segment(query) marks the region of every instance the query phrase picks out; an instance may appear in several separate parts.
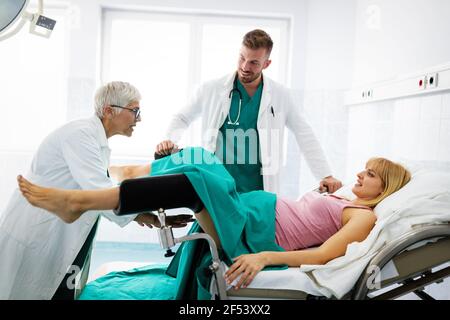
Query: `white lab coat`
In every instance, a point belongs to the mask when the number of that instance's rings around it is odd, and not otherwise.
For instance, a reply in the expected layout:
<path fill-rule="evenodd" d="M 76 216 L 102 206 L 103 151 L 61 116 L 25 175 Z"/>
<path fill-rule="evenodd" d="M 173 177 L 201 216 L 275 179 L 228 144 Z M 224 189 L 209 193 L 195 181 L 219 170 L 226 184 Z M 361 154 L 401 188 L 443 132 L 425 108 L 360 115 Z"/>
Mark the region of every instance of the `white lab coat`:
<path fill-rule="evenodd" d="M 122 226 L 133 220 L 136 215 L 121 217 L 117 216 L 111 211 L 102 212 L 92 211 L 85 214 L 72 224 L 66 224 L 56 216 L 44 210 L 30 205 L 17 189 L 15 190 L 5 210 L 0 217 L 0 299 L 51 299 L 56 290 L 85 241 L 89 232 L 100 214 Z M 105 130 L 99 118 L 95 117 L 73 121 L 54 131 L 42 142 L 33 159 L 30 171 L 25 177 L 42 186 L 70 189 L 95 189 L 112 187 L 113 183 L 107 176 L 110 154 Z"/>
<path fill-rule="evenodd" d="M 257 126 L 259 135 L 262 169 L 264 190 L 275 193 L 279 192 L 279 175 L 282 161 L 285 127 L 291 129 L 295 136 L 300 149 L 313 173 L 318 180 L 331 175 L 331 171 L 323 151 L 311 128 L 300 113 L 299 107 L 294 104 L 291 94 L 287 88 L 265 76 L 259 112 Z M 211 152 L 216 152 L 217 136 L 221 127 L 228 115 L 230 104 L 229 94 L 233 87 L 234 73 L 225 77 L 207 82 L 200 87 L 187 105 L 176 114 L 169 125 L 165 138 L 177 143 L 184 132 L 195 119 L 200 116 L 202 124 L 202 146 Z"/>

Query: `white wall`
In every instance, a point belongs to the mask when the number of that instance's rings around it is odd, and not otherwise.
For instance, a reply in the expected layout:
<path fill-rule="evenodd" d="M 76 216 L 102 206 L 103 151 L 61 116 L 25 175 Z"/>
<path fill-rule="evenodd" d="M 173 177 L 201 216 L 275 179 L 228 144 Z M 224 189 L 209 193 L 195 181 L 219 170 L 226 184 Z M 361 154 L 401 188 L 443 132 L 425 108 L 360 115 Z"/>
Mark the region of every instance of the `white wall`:
<path fill-rule="evenodd" d="M 450 62 L 450 44 L 446 39 L 450 32 L 450 2 L 445 0 L 419 1 L 405 1 L 401 0 L 393 1 L 382 0 L 374 1 L 363 0 L 357 2 L 356 33 L 353 83 L 356 85 L 387 80 L 406 74 L 420 71 L 436 65 Z M 443 93 L 394 100 L 349 107 L 349 129 L 347 175 L 352 176 L 357 166 L 361 166 L 368 156 L 383 155 L 398 158 L 407 158 L 419 160 L 431 160 L 450 161 L 450 150 L 449 135 L 450 129 L 449 114 L 450 102 L 448 93 Z"/>
<path fill-rule="evenodd" d="M 350 156 L 347 165 L 348 179 L 353 179 L 356 168 L 362 168 L 369 157 L 376 156 L 382 156 L 399 160 L 421 160 L 450 161 L 450 93 L 445 93 L 390 100 L 383 102 L 360 105 L 349 107 L 349 145 L 348 152 Z"/>
<path fill-rule="evenodd" d="M 354 85 L 358 85 L 383 80 L 387 80 L 398 75 L 424 69 L 450 61 L 450 45 L 447 39 L 450 35 L 450 1 L 446 0 L 357 0 L 357 11 L 354 74 Z"/>
<path fill-rule="evenodd" d="M 305 53 L 304 91 L 296 91 L 296 98 L 304 107 L 304 113 L 315 131 L 330 161 L 334 176 L 344 180 L 353 179 L 355 173 L 362 165 L 368 154 L 383 154 L 387 150 L 396 150 L 394 156 L 403 154 L 407 156 L 414 152 L 416 158 L 435 156 L 442 160 L 448 153 L 448 124 L 445 117 L 446 98 L 436 97 L 409 99 L 399 102 L 388 102 L 375 105 L 349 108 L 344 105 L 343 93 L 347 90 L 362 84 L 388 80 L 404 74 L 418 71 L 450 61 L 450 43 L 446 40 L 450 34 L 450 2 L 446 0 L 433 0 L 429 1 L 411 0 L 311 0 L 307 2 L 305 51 L 294 52 L 293 60 Z M 295 186 L 299 186 L 299 195 L 315 187 L 316 182 L 303 158 L 300 164 L 289 162 L 283 173 L 283 193 L 291 197 Z M 289 159 L 298 159 L 298 151 L 293 138 L 289 136 Z M 420 137 L 420 152 L 413 147 L 412 142 L 403 143 L 399 141 L 415 141 L 410 137 Z M 410 130 L 402 131 L 397 128 L 409 122 Z M 364 130 L 364 132 L 354 132 L 354 126 Z M 389 138 L 395 128 L 395 140 Z M 373 139 L 367 139 L 368 132 L 372 132 Z M 409 139 L 405 135 L 405 131 L 410 134 Z M 409 145 L 411 150 L 404 150 Z"/>
<path fill-rule="evenodd" d="M 304 114 L 318 137 L 327 156 L 334 176 L 341 179 L 345 173 L 346 153 L 346 139 L 348 122 L 347 117 L 347 111 L 343 103 L 343 93 L 351 87 L 355 34 L 355 16 L 356 0 L 309 0 L 307 10 L 307 38 L 305 55 L 306 59 L 305 84 L 303 93 L 298 92 L 298 96 L 302 101 Z M 303 158 L 300 165 L 299 190 L 298 194 L 302 194 L 317 187 L 317 181 L 312 175 Z M 292 139 L 291 146 L 295 146 Z"/>

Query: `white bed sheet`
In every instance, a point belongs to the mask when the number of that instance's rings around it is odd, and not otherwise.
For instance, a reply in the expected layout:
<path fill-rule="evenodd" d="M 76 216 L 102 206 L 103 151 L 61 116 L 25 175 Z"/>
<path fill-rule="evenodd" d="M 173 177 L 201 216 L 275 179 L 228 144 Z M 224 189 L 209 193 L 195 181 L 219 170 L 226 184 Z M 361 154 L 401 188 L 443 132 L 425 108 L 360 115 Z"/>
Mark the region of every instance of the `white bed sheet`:
<path fill-rule="evenodd" d="M 331 297 L 332 293 L 317 289 L 317 286 L 313 285 L 313 281 L 306 272 L 301 271 L 299 267 L 290 267 L 282 270 L 271 270 L 259 272 L 251 283 L 247 288 L 260 289 L 294 290 L 305 292 L 312 295 Z M 380 272 L 380 281 L 398 276 L 398 272 L 394 264 L 391 260 Z M 211 292 L 215 292 L 215 282 L 213 281 L 211 285 Z M 237 284 L 238 278 L 232 284 L 227 286 L 227 290 L 232 288 L 232 285 Z M 222 262 L 225 271 L 228 267 Z"/>

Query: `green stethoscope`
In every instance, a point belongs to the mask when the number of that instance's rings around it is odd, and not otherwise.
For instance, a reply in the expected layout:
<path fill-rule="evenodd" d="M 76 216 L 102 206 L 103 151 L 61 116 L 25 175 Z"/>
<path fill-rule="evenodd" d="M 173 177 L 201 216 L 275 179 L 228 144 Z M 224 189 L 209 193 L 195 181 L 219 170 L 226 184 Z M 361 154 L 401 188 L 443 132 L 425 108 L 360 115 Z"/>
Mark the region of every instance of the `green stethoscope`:
<path fill-rule="evenodd" d="M 229 94 L 229 98 L 231 99 L 234 92 L 237 92 L 239 96 L 238 114 L 235 121 L 232 121 L 230 116 L 231 108 L 230 106 L 230 109 L 228 113 L 228 120 L 227 124 L 229 125 L 233 125 L 238 126 L 239 124 L 239 120 L 241 111 L 243 96 L 242 97 L 242 92 L 238 89 L 237 84 L 238 75 L 236 74 L 235 79 L 234 77 L 233 87 Z M 275 117 L 273 106 L 271 106 L 271 111 L 273 116 Z M 261 81 L 263 84 L 263 78 L 261 74 Z"/>
<path fill-rule="evenodd" d="M 238 93 L 239 97 L 238 113 L 237 117 L 235 121 L 232 121 L 230 116 L 231 108 L 231 106 L 228 115 L 228 120 L 227 124 L 232 125 L 239 125 L 239 121 L 241 110 L 243 97 L 242 99 L 242 93 L 237 87 L 237 75 L 236 75 L 234 80 L 233 87 L 229 94 L 229 96 L 230 100 L 231 100 L 233 93 L 236 92 Z"/>

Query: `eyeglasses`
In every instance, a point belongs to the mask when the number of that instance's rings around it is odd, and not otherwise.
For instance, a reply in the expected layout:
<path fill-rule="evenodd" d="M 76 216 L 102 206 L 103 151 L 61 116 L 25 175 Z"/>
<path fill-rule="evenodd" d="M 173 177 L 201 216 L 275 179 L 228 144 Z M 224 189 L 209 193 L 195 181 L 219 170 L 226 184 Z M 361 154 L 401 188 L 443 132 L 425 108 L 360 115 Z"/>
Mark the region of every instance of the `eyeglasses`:
<path fill-rule="evenodd" d="M 141 114 L 140 108 L 130 108 L 114 105 L 109 105 L 112 107 L 124 109 L 129 110 L 129 111 L 134 113 L 135 115 L 135 119 L 137 120 L 140 116 L 140 112 Z"/>

